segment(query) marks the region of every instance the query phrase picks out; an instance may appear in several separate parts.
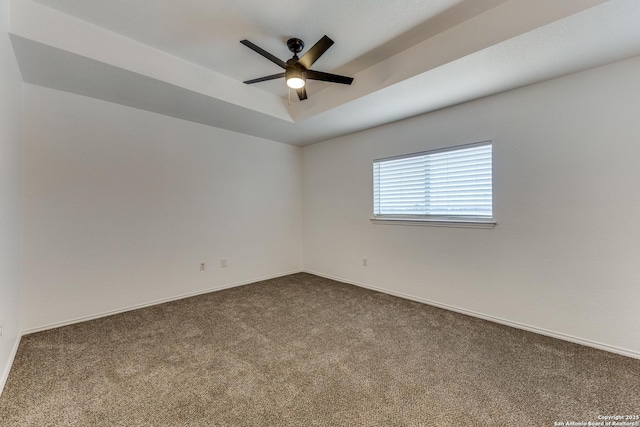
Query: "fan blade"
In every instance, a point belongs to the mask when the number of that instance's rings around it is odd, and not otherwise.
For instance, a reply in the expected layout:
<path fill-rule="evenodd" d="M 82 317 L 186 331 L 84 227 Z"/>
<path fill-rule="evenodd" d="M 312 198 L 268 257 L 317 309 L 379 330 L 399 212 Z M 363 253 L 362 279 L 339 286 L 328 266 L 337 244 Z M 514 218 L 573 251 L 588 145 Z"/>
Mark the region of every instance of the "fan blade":
<path fill-rule="evenodd" d="M 308 69 L 316 62 L 318 58 L 326 52 L 335 42 L 325 35 L 310 49 L 298 60 L 298 64 L 300 64 Z"/>
<path fill-rule="evenodd" d="M 322 72 L 311 70 L 307 70 L 306 74 L 306 78 L 309 79 L 318 80 L 349 85 L 353 82 L 353 78 L 339 75 Z"/>
<path fill-rule="evenodd" d="M 307 97 L 306 88 L 304 87 L 301 88 L 296 90 L 297 93 L 300 101 L 307 99 Z"/>
<path fill-rule="evenodd" d="M 268 52 L 249 41 L 245 39 L 239 42 L 271 61 L 282 68 L 286 70 L 286 63 Z"/>
<path fill-rule="evenodd" d="M 271 75 L 242 82 L 246 84 L 251 84 L 265 81 L 272 80 L 285 77 L 285 73 L 281 73 L 277 74 Z"/>

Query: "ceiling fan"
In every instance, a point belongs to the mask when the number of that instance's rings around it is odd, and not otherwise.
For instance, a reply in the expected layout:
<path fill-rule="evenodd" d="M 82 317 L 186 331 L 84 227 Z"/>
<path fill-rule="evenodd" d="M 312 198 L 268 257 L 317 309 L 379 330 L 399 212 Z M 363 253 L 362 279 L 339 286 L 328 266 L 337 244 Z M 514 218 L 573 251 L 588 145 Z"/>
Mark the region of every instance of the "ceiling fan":
<path fill-rule="evenodd" d="M 287 45 L 290 51 L 294 54 L 292 58 L 285 62 L 249 41 L 245 39 L 239 42 L 271 61 L 285 70 L 285 72 L 245 81 L 242 83 L 251 84 L 276 79 L 284 77 L 288 87 L 295 89 L 301 101 L 307 99 L 307 95 L 305 85 L 307 79 L 318 80 L 349 85 L 353 82 L 353 78 L 309 69 L 335 42 L 325 35 L 310 49 L 300 58 L 296 55 L 304 49 L 304 43 L 301 39 L 295 38 L 291 38 L 287 41 Z"/>

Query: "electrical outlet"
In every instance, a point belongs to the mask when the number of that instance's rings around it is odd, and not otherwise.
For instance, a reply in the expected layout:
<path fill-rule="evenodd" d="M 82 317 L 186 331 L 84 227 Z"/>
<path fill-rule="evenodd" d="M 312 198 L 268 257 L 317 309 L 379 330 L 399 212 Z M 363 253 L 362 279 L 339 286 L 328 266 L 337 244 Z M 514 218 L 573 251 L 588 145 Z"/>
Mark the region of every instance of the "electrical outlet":
<path fill-rule="evenodd" d="M 366 267 L 367 267 L 368 263 L 367 258 L 363 258 L 362 263 L 363 266 Z"/>
<path fill-rule="evenodd" d="M 202 262 L 200 264 L 200 271 L 204 271 L 206 269 L 205 264 L 206 263 Z"/>
<path fill-rule="evenodd" d="M 227 259 L 222 259 L 221 258 L 220 263 L 221 268 L 226 268 L 228 265 Z"/>

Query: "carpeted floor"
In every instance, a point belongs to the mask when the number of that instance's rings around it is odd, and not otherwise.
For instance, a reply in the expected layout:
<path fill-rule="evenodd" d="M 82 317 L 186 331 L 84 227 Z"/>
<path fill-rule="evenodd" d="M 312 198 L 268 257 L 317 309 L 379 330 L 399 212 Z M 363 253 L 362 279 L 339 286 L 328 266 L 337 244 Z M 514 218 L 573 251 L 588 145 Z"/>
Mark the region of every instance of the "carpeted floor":
<path fill-rule="evenodd" d="M 598 415 L 640 415 L 640 361 L 564 342 L 307 274 L 301 273 L 24 336 L 0 403 L 0 426 L 287 426 L 553 426 L 555 422 L 598 422 Z"/>

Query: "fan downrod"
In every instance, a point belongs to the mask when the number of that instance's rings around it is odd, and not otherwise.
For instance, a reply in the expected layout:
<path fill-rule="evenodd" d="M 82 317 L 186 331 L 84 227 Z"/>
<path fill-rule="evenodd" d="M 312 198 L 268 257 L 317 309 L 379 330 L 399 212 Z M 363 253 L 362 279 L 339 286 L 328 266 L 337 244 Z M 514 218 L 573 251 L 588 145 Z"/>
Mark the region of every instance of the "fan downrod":
<path fill-rule="evenodd" d="M 301 39 L 297 38 L 291 38 L 287 40 L 287 45 L 290 51 L 296 55 L 304 49 L 304 43 Z"/>

